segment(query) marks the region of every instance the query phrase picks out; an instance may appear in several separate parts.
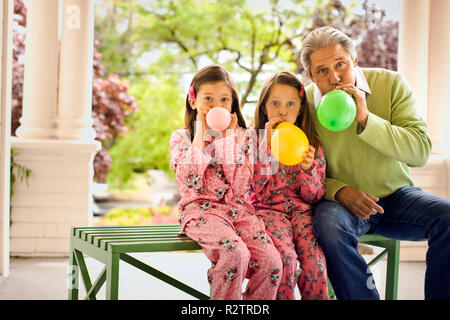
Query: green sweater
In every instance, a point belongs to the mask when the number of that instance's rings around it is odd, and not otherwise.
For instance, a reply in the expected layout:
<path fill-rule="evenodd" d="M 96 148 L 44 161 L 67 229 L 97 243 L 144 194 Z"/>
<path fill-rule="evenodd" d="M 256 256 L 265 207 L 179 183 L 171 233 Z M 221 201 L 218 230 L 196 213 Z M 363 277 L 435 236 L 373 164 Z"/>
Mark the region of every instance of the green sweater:
<path fill-rule="evenodd" d="M 362 132 L 356 121 L 348 128 L 340 132 L 332 132 L 327 130 L 318 122 L 314 102 L 314 89 L 312 84 L 306 88 L 310 111 L 322 144 L 327 162 L 327 171 L 325 199 L 333 201 L 337 191 L 344 186 L 350 186 L 360 189 L 380 198 L 387 196 L 403 186 L 413 186 L 409 168 L 423 166 L 428 159 L 431 149 L 431 142 L 426 124 L 417 113 L 414 96 L 410 87 L 403 77 L 398 73 L 384 69 L 372 68 L 361 68 L 369 86 L 371 94 L 366 94 L 366 98 L 369 114 L 366 127 Z"/>

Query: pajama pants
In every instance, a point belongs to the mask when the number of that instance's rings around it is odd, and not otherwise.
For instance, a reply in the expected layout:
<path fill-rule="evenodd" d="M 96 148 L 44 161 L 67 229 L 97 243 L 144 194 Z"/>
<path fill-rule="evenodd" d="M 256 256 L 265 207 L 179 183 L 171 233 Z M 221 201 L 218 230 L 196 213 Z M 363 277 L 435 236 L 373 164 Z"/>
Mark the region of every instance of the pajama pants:
<path fill-rule="evenodd" d="M 325 259 L 324 255 L 312 231 L 312 216 L 310 212 L 303 213 L 299 212 L 295 213 L 290 217 L 282 212 L 270 210 L 258 210 L 257 215 L 264 221 L 266 228 L 281 256 L 283 263 L 283 267 L 280 285 L 278 290 L 277 299 L 295 300 L 295 294 L 294 289 L 297 281 L 302 300 L 324 300 L 328 299 L 328 284 Z M 297 258 L 300 265 L 300 274 L 297 279 Z"/>
<path fill-rule="evenodd" d="M 272 241 L 265 231 L 264 223 L 254 215 L 247 214 L 234 220 L 232 225 L 225 219 L 217 215 L 208 214 L 200 218 L 195 218 L 187 222 L 184 228 L 186 235 L 200 244 L 212 265 L 207 274 L 211 289 L 210 296 L 211 300 L 239 300 L 243 298 L 249 300 L 274 300 L 277 293 L 282 266 L 280 256 Z M 245 277 L 249 278 L 246 290 L 242 294 L 242 285 Z"/>

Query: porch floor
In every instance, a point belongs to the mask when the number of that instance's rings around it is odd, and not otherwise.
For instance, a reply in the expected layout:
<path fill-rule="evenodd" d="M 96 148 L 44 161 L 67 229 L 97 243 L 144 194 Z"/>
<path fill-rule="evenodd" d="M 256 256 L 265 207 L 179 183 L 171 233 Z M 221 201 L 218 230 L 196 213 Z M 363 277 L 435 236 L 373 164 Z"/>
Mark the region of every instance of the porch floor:
<path fill-rule="evenodd" d="M 10 265 L 10 274 L 8 278 L 0 278 L 0 300 L 65 300 L 68 296 L 68 288 L 69 262 L 68 258 L 11 258 Z M 209 287 L 206 277 L 206 272 L 211 264 L 201 252 L 162 252 L 156 253 L 135 254 L 134 256 L 145 261 L 152 261 L 152 265 L 204 293 L 209 295 Z M 119 298 L 127 300 L 139 300 L 143 299 L 164 300 L 196 299 L 191 296 L 180 291 L 164 283 L 121 261 L 120 265 Z M 425 262 L 401 262 L 399 268 L 399 281 L 398 300 L 420 300 L 424 298 L 423 290 L 425 267 Z M 382 260 L 376 265 L 372 267 L 375 281 L 381 297 L 384 297 L 385 275 L 386 260 Z M 103 264 L 91 258 L 87 258 L 86 262 L 91 271 L 91 277 L 93 281 L 103 268 Z M 84 298 L 85 292 L 83 284 L 80 279 L 80 299 Z M 105 286 L 103 286 L 98 295 L 98 299 L 105 299 Z M 364 256 L 368 260 L 371 256 Z"/>

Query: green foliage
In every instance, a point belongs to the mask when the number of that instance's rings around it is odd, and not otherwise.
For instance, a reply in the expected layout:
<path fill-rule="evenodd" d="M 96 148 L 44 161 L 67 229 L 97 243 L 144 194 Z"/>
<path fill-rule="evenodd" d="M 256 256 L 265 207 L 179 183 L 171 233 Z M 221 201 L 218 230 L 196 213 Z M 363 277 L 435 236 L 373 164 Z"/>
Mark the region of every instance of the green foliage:
<path fill-rule="evenodd" d="M 225 66 L 235 75 L 241 95 L 241 106 L 256 99 L 257 94 L 253 90 L 258 83 L 265 80 L 267 74 L 280 69 L 294 70 L 297 64 L 293 50 L 299 43 L 299 39 L 303 34 L 305 21 L 309 12 L 307 1 L 295 1 L 290 4 L 272 0 L 269 7 L 263 10 L 250 7 L 246 0 L 201 1 L 195 0 L 149 1 L 128 1 L 111 2 L 102 6 L 105 16 L 96 18 L 100 40 L 105 45 L 100 49 L 106 59 L 116 59 L 112 62 L 105 62 L 106 66 L 112 65 L 116 66 L 123 63 L 115 55 L 119 52 L 124 52 L 129 62 L 123 65 L 121 70 L 114 70 L 117 74 L 133 77 L 149 74 L 158 74 L 162 70 L 175 76 L 193 73 L 205 64 L 219 63 Z M 145 66 L 134 63 L 146 55 L 151 58 L 150 63 Z M 129 14 L 124 13 L 125 7 L 134 12 Z M 116 21 L 116 27 L 111 26 L 111 21 Z M 116 40 L 105 40 L 110 37 Z M 117 25 L 125 26 L 119 29 Z"/>
<path fill-rule="evenodd" d="M 133 22 L 136 18 L 138 14 L 135 8 L 135 0 L 105 0 L 96 4 L 96 15 L 94 20 L 95 26 L 95 37 L 99 42 L 99 50 L 103 56 L 103 63 L 107 72 L 121 76 L 131 74 L 137 67 L 137 60 L 142 52 L 140 49 L 140 42 L 136 40 L 135 36 L 138 32 Z"/>
<path fill-rule="evenodd" d="M 183 127 L 184 108 L 183 91 L 173 77 L 162 77 L 158 79 L 143 79 L 130 88 L 130 92 L 136 99 L 139 109 L 128 121 L 129 130 L 123 138 L 118 138 L 110 151 L 113 160 L 110 172 L 107 179 L 108 184 L 114 188 L 123 188 L 136 172 L 144 172 L 150 169 L 158 169 L 174 175 L 170 167 L 169 142 L 172 132 L 176 129 Z"/>
<path fill-rule="evenodd" d="M 148 219 L 150 216 L 150 212 L 148 208 L 116 208 L 109 211 L 104 217 L 104 223 L 110 225 L 134 225 L 139 224 L 140 221 Z"/>
<path fill-rule="evenodd" d="M 12 149 L 11 148 L 10 159 L 10 200 L 11 200 L 14 193 L 14 185 L 18 178 L 18 180 L 22 183 L 24 179 L 26 180 L 28 186 L 28 181 L 29 177 L 31 174 L 31 170 L 19 164 L 14 161 L 14 157 L 18 155 L 19 153 Z M 10 217 L 10 225 L 12 225 L 11 215 Z"/>
<path fill-rule="evenodd" d="M 158 207 L 152 208 L 143 207 L 139 208 L 115 208 L 110 210 L 102 219 L 101 224 L 108 225 L 127 225 L 150 224 L 175 224 L 178 214 L 178 208 L 170 206 L 163 205 Z"/>
<path fill-rule="evenodd" d="M 14 161 L 14 157 L 18 155 L 19 154 L 15 150 L 11 149 L 10 164 L 10 195 L 11 199 L 14 193 L 14 185 L 17 179 L 21 182 L 23 182 L 24 178 L 28 185 L 28 179 L 31 174 L 31 170 L 19 164 Z M 17 178 L 16 176 L 17 173 Z"/>

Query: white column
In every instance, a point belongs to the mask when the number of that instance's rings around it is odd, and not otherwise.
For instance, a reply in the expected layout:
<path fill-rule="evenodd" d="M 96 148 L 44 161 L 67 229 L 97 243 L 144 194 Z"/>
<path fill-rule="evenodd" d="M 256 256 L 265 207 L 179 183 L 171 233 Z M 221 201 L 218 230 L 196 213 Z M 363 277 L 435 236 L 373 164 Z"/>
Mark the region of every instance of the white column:
<path fill-rule="evenodd" d="M 92 103 L 93 56 L 94 34 L 94 8 L 92 0 L 65 0 L 63 4 L 62 31 L 60 58 L 58 103 L 56 135 L 57 139 L 94 140 L 96 135 L 92 126 L 93 120 L 91 115 Z"/>
<path fill-rule="evenodd" d="M 57 98 L 58 40 L 58 0 L 40 0 L 38 1 L 28 1 L 26 45 L 25 54 L 24 88 L 23 97 L 23 117 L 20 119 L 21 125 L 16 132 L 17 136 L 21 138 L 38 139 L 50 139 L 54 137 L 54 133 Z"/>
<path fill-rule="evenodd" d="M 17 183 L 11 203 L 10 252 L 11 256 L 65 256 L 69 255 L 70 231 L 71 226 L 84 226 L 93 224 L 93 202 L 92 189 L 94 172 L 93 167 L 94 156 L 101 147 L 100 143 L 94 139 L 95 135 L 91 113 L 93 42 L 93 8 L 91 0 L 29 0 L 29 13 L 34 23 L 27 25 L 26 70 L 24 97 L 24 120 L 18 132 L 18 138 L 11 138 L 11 147 L 19 153 L 15 161 L 31 171 L 28 183 Z M 57 46 L 59 26 L 61 31 L 59 54 Z"/>
<path fill-rule="evenodd" d="M 428 79 L 428 113 L 427 115 L 430 133 L 433 144 L 433 154 L 442 154 L 450 157 L 450 0 L 431 0 L 430 11 L 429 44 L 429 53 L 428 68 L 429 72 Z"/>
<path fill-rule="evenodd" d="M 415 96 L 419 114 L 425 120 L 427 120 L 428 73 L 428 53 L 429 31 L 429 12 L 430 0 L 402 0 L 402 14 L 399 26 L 398 61 L 398 71 L 405 77 L 412 88 Z"/>
<path fill-rule="evenodd" d="M 13 0 L 7 0 L 0 3 L 0 51 L 1 55 L 0 62 L 0 275 L 6 278 L 9 274 L 9 257 L 10 251 L 9 238 L 10 234 L 9 229 L 10 213 L 10 144 L 9 139 L 11 127 L 11 89 L 12 57 L 12 31 L 13 9 Z"/>

